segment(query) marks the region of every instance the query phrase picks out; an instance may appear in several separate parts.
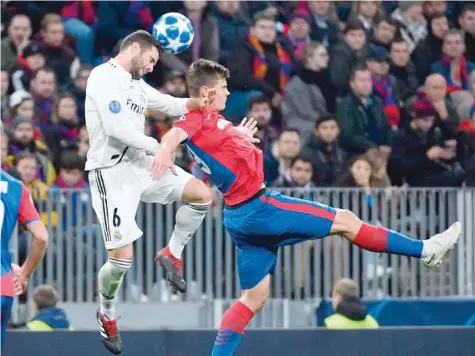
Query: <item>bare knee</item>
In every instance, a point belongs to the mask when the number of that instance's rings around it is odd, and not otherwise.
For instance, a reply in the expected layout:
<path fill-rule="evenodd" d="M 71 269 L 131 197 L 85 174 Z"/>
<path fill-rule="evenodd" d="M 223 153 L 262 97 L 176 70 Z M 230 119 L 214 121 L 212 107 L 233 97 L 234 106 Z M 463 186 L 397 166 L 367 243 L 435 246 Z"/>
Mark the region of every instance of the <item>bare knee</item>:
<path fill-rule="evenodd" d="M 192 178 L 187 184 L 183 192 L 182 198 L 182 202 L 185 204 L 195 203 L 196 204 L 206 204 L 212 202 L 212 195 L 210 189 L 200 180 L 196 178 Z"/>
<path fill-rule="evenodd" d="M 344 209 L 338 209 L 336 214 L 334 220 L 332 227 L 332 233 L 353 233 L 358 231 L 361 226 L 362 222 L 352 211 Z"/>
<path fill-rule="evenodd" d="M 244 291 L 240 301 L 244 304 L 255 313 L 256 313 L 262 310 L 269 295 L 270 285 L 270 277 L 268 274 L 258 285 L 253 288 L 249 290 Z"/>
<path fill-rule="evenodd" d="M 131 244 L 115 249 L 108 250 L 108 256 L 111 258 L 127 260 L 132 260 L 133 258 L 133 246 L 134 245 Z"/>

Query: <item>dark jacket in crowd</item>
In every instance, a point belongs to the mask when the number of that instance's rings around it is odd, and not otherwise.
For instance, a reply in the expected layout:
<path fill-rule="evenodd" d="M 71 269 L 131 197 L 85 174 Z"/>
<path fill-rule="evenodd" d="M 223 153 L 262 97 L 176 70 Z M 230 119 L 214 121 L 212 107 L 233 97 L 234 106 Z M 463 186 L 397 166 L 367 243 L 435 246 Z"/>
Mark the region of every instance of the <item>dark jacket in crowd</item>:
<path fill-rule="evenodd" d="M 301 155 L 311 160 L 314 167 L 313 181 L 316 186 L 332 186 L 338 178 L 344 174 L 347 170 L 347 154 L 340 146 L 337 142 L 330 145 L 327 144 L 315 137 L 312 137 L 305 146 L 301 149 Z"/>
<path fill-rule="evenodd" d="M 399 177 L 395 177 L 395 180 L 405 179 L 408 184 L 412 186 L 456 186 L 462 183 L 465 175 L 459 164 L 453 160 L 449 161 L 438 160 L 432 161 L 427 157 L 427 153 L 430 148 L 434 146 L 439 146 L 444 147 L 444 139 L 441 130 L 437 127 L 425 134 L 414 130 L 410 125 L 399 130 L 396 135 L 392 148 L 392 153 L 390 159 L 390 164 L 395 173 L 402 175 Z"/>
<path fill-rule="evenodd" d="M 475 35 L 473 35 L 469 33 L 465 33 L 465 44 L 466 48 L 465 52 L 465 56 L 468 61 L 475 62 Z"/>
<path fill-rule="evenodd" d="M 312 21 L 310 31 L 310 38 L 314 41 L 318 42 L 322 44 L 327 48 L 331 48 L 339 42 L 340 36 L 340 31 L 337 25 L 333 22 L 327 19 L 323 19 L 310 13 L 311 21 Z"/>
<path fill-rule="evenodd" d="M 48 307 L 50 308 L 45 308 L 39 311 L 37 315 L 30 321 L 26 325 L 27 329 L 34 331 L 50 331 L 56 329 L 71 329 L 71 325 L 68 319 L 64 310 L 60 308 L 52 307 Z"/>
<path fill-rule="evenodd" d="M 12 92 L 20 90 L 29 91 L 30 82 L 32 77 L 33 73 L 29 66 L 28 62 L 21 56 L 19 56 L 16 63 L 12 67 L 10 72 L 11 74 Z"/>
<path fill-rule="evenodd" d="M 419 82 L 417 76 L 416 69 L 413 63 L 409 62 L 406 67 L 402 67 L 396 66 L 392 63 L 390 65 L 390 73 L 397 81 L 398 91 L 400 98 L 404 101 L 415 95 L 419 86 Z"/>
<path fill-rule="evenodd" d="M 378 97 L 374 95 L 368 98 L 367 105 L 364 105 L 361 100 L 352 93 L 348 93 L 341 101 L 338 106 L 335 116 L 340 125 L 341 130 L 340 141 L 343 149 L 347 151 L 349 155 L 361 154 L 372 148 L 376 148 L 383 145 L 390 145 L 392 141 L 393 133 L 384 114 L 384 110 L 382 100 Z"/>
<path fill-rule="evenodd" d="M 222 14 L 216 9 L 212 15 L 216 22 L 219 29 L 220 51 L 220 55 L 219 62 L 226 65 L 228 60 L 229 54 L 236 43 L 243 40 L 248 32 L 250 24 L 247 18 L 239 11 L 232 17 L 226 14 Z"/>
<path fill-rule="evenodd" d="M 339 97 L 346 95 L 350 89 L 349 84 L 352 70 L 358 62 L 363 56 L 358 56 L 345 42 L 341 42 L 333 47 L 330 52 L 330 57 L 329 68 L 332 81 L 336 89 L 336 95 Z"/>

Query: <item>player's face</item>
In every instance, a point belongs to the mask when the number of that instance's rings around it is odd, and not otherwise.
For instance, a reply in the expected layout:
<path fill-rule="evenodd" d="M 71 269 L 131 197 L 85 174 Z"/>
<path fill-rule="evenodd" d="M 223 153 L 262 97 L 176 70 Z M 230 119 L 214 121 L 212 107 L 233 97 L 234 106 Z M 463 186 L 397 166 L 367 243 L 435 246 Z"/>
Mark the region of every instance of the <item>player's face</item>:
<path fill-rule="evenodd" d="M 215 98 L 213 102 L 212 101 L 212 106 L 218 110 L 219 111 L 224 110 L 226 104 L 227 98 L 230 94 L 227 87 L 227 83 L 226 79 L 218 79 L 216 86 L 213 88 L 216 92 Z"/>
<path fill-rule="evenodd" d="M 131 70 L 130 72 L 133 79 L 138 80 L 148 73 L 152 72 L 155 65 L 158 61 L 159 55 L 157 47 L 151 47 L 151 48 L 143 50 L 135 57 L 132 60 Z"/>
<path fill-rule="evenodd" d="M 313 172 L 312 165 L 308 162 L 297 160 L 292 167 L 290 173 L 292 179 L 297 185 L 298 186 L 302 187 L 306 185 L 311 179 Z"/>
<path fill-rule="evenodd" d="M 33 158 L 23 158 L 17 163 L 16 168 L 21 177 L 21 180 L 26 183 L 30 183 L 34 181 L 35 179 L 36 174 L 37 170 L 37 164 L 35 159 Z"/>
<path fill-rule="evenodd" d="M 350 171 L 353 177 L 355 182 L 358 187 L 367 187 L 370 185 L 371 167 L 369 163 L 367 161 L 363 160 L 358 160 L 353 163 L 353 164 L 350 169 Z"/>

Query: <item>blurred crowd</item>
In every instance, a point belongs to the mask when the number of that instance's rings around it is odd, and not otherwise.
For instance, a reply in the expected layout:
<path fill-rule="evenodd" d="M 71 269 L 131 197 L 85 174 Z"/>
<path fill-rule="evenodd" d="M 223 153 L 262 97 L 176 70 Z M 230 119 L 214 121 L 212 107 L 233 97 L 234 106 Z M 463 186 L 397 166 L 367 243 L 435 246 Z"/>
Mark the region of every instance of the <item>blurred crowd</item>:
<path fill-rule="evenodd" d="M 256 118 L 259 128 L 260 146 L 265 156 L 265 178 L 268 185 L 279 187 L 343 186 L 364 188 L 398 186 L 475 186 L 475 2 L 427 1 L 327 1 L 212 1 L 155 2 L 149 1 L 66 1 L 44 2 L 2 1 L 1 82 L 2 168 L 19 178 L 34 191 L 34 197 L 39 200 L 55 188 L 86 188 L 88 183 L 83 167 L 88 147 L 84 108 L 86 82 L 92 68 L 114 56 L 123 37 L 138 29 L 151 30 L 155 19 L 167 12 L 178 11 L 190 17 L 195 29 L 195 38 L 191 48 L 178 55 L 162 54 L 156 69 L 144 79 L 161 91 L 179 97 L 187 97 L 185 75 L 189 65 L 200 57 L 218 61 L 230 69 L 229 87 L 231 92 L 224 115 L 236 123 L 246 116 Z M 159 140 L 167 131 L 174 119 L 149 109 L 144 132 Z M 204 175 L 183 149 L 177 156 L 177 164 L 204 179 Z"/>

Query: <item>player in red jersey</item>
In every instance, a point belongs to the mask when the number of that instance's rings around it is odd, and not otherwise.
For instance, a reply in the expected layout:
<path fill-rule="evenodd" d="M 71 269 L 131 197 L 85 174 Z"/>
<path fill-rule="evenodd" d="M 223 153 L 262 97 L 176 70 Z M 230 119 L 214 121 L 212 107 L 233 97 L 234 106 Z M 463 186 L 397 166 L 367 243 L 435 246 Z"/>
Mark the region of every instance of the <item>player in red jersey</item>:
<path fill-rule="evenodd" d="M 174 170 L 172 156 L 179 144 L 185 142 L 194 159 L 222 193 L 226 203 L 224 211 L 224 224 L 237 248 L 238 273 L 243 296 L 228 309 L 223 317 L 211 355 L 233 355 L 241 340 L 245 328 L 256 312 L 261 311 L 269 294 L 270 284 L 270 275 L 275 270 L 278 247 L 337 234 L 342 235 L 352 243 L 370 251 L 391 253 L 419 258 L 426 267 L 433 268 L 440 265 L 442 258 L 456 243 L 461 233 L 462 226 L 458 221 L 445 231 L 425 241 L 409 238 L 395 231 L 363 222 L 351 211 L 335 208 L 314 202 L 293 198 L 266 189 L 264 184 L 262 152 L 252 144 L 255 130 L 252 120 L 237 127 L 220 115 L 219 111 L 223 110 L 229 93 L 226 81 L 230 74 L 226 68 L 214 62 L 200 59 L 190 66 L 187 81 L 190 97 L 210 97 L 211 108 L 188 113 L 162 138 L 161 147 L 151 166 L 153 177 L 158 178 L 168 169 Z"/>
<path fill-rule="evenodd" d="M 1 340 L 2 348 L 14 297 L 22 294 L 26 289 L 28 279 L 32 274 L 44 255 L 47 247 L 48 235 L 45 225 L 41 221 L 38 213 L 34 205 L 27 187 L 20 181 L 9 175 L 2 168 L 0 176 L 0 220 L 1 242 Z M 22 267 L 12 263 L 9 247 L 10 238 L 17 224 L 17 222 L 31 232 L 33 236 L 33 242 L 29 253 Z"/>

